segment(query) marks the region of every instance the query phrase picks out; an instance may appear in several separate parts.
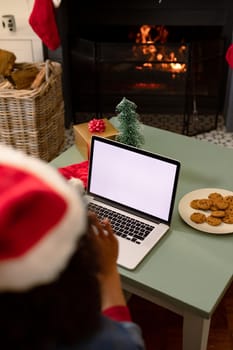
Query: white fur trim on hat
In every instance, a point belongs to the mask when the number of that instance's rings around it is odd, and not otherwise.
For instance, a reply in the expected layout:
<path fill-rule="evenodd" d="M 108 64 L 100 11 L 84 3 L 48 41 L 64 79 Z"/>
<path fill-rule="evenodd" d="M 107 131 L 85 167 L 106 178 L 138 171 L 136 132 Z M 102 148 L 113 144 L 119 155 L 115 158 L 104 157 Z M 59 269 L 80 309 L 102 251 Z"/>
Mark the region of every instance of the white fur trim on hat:
<path fill-rule="evenodd" d="M 67 210 L 61 220 L 41 239 L 23 255 L 15 258 L 10 259 L 0 260 L 0 291 L 8 291 L 25 290 L 30 288 L 36 286 L 54 281 L 65 267 L 76 248 L 80 237 L 85 233 L 87 220 L 86 207 L 80 192 L 69 184 L 58 171 L 48 164 L 38 159 L 28 156 L 21 152 L 2 145 L 0 145 L 0 165 L 9 165 L 28 172 L 37 177 L 49 186 L 64 199 L 67 204 Z M 34 219 L 38 221 L 38 226 L 43 218 L 37 212 Z"/>

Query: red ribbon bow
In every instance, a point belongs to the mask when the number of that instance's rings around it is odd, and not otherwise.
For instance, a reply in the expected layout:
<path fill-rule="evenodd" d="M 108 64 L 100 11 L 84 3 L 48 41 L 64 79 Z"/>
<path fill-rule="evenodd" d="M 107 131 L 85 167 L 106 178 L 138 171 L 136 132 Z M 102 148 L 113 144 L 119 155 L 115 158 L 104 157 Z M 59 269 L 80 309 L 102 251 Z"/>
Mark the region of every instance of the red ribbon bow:
<path fill-rule="evenodd" d="M 89 131 L 93 133 L 94 132 L 103 132 L 105 129 L 106 128 L 105 123 L 103 119 L 97 119 L 96 118 L 92 119 L 88 124 L 88 127 Z"/>

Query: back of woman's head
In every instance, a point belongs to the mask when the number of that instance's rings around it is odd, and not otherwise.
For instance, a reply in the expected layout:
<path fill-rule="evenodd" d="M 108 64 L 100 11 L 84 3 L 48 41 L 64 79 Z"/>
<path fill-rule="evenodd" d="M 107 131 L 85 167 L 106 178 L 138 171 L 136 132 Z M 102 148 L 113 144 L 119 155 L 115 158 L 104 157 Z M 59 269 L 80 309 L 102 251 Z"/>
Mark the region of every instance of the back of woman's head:
<path fill-rule="evenodd" d="M 37 350 L 52 349 L 57 343 L 66 345 L 76 343 L 93 334 L 98 329 L 100 313 L 100 298 L 99 285 L 96 276 L 98 266 L 95 262 L 95 252 L 92 248 L 87 236 L 84 236 L 81 240 L 79 248 L 70 261 L 67 267 L 55 282 L 45 285 L 39 286 L 25 292 L 16 293 L 8 292 L 0 294 L 0 308 L 1 312 L 0 325 L 0 339 L 6 344 L 8 344 L 7 349 L 28 350 Z"/>
<path fill-rule="evenodd" d="M 98 327 L 100 308 L 99 288 L 96 276 L 98 266 L 95 261 L 95 252 L 87 235 L 87 210 L 80 191 L 67 183 L 57 171 L 44 162 L 30 157 L 22 153 L 4 146 L 0 146 L 0 194 L 1 198 L 0 209 L 0 306 L 1 313 L 0 322 L 0 336 L 7 349 L 27 350 L 50 349 L 58 342 L 66 344 L 76 342 L 95 331 Z"/>

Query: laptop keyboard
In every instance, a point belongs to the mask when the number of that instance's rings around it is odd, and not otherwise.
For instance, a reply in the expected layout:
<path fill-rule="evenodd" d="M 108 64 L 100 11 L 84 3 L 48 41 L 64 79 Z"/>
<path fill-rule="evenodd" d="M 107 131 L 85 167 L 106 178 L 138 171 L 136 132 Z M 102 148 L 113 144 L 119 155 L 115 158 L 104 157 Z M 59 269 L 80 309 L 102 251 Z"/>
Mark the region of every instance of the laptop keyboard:
<path fill-rule="evenodd" d="M 89 203 L 88 208 L 96 214 L 99 219 L 109 218 L 112 227 L 115 233 L 120 236 L 137 244 L 143 243 L 142 242 L 154 228 L 154 227 L 148 224 L 143 223 L 136 219 L 131 218 L 127 216 L 116 212 L 112 210 L 93 203 Z"/>

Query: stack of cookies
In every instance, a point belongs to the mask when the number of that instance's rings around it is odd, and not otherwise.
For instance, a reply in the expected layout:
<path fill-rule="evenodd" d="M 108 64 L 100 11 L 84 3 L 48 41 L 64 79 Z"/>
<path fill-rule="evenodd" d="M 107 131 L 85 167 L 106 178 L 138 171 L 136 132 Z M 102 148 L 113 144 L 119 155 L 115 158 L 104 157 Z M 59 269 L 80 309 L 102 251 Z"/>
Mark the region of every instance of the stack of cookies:
<path fill-rule="evenodd" d="M 200 210 L 198 212 L 196 211 L 190 215 L 190 219 L 194 222 L 198 224 L 206 223 L 212 226 L 217 226 L 223 223 L 228 224 L 233 224 L 233 195 L 223 196 L 221 193 L 215 192 L 209 194 L 207 198 L 203 198 L 191 200 L 190 207 L 196 210 Z"/>

